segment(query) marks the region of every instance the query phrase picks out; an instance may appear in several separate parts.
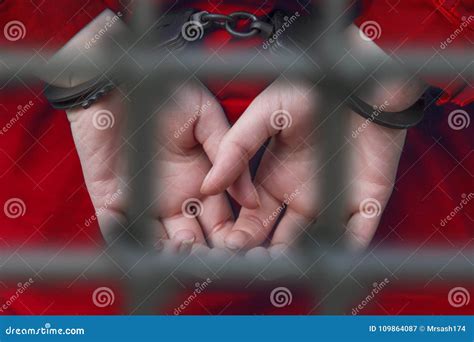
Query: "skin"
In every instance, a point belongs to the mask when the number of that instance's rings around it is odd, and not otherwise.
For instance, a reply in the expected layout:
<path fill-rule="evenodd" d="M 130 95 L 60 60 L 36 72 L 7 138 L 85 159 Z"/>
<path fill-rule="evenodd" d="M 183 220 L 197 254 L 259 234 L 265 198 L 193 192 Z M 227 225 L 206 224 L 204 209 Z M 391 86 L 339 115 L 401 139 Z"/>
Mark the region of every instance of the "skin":
<path fill-rule="evenodd" d="M 166 105 L 156 116 L 158 124 L 154 141 L 157 152 L 153 161 L 156 171 L 153 215 L 156 246 L 168 253 L 198 251 L 208 253 L 207 247 L 227 248 L 233 250 L 247 250 L 260 246 L 265 240 L 270 240 L 270 249 L 264 253 L 260 247 L 256 253 L 274 255 L 291 246 L 309 225 L 317 219 L 321 211 L 320 191 L 322 182 L 320 170 L 324 164 L 321 155 L 319 123 L 322 117 L 318 105 L 321 101 L 311 85 L 277 80 L 256 98 L 233 127 L 229 127 L 222 108 L 204 86 L 187 82 L 176 89 Z M 109 244 L 113 243 L 127 225 L 125 216 L 129 192 L 123 150 L 127 143 L 121 136 L 126 119 L 121 93 L 117 92 L 102 99 L 86 110 L 81 109 L 69 110 L 67 114 L 91 199 L 96 210 L 101 231 Z M 347 242 L 354 249 L 364 249 L 373 237 L 380 219 L 380 215 L 368 219 L 360 211 L 360 203 L 368 198 L 375 199 L 383 212 L 390 196 L 406 132 L 369 124 L 355 140 L 347 136 L 349 153 L 352 157 L 349 163 L 349 201 L 343 223 L 347 230 Z M 362 88 L 373 90 L 358 95 L 373 105 L 389 101 L 387 111 L 398 111 L 409 107 L 423 93 L 424 85 L 411 75 L 399 72 L 396 79 L 383 80 L 374 75 Z M 75 49 L 92 56 L 102 52 L 100 44 L 85 52 L 83 45 L 101 24 L 107 13 L 103 13 L 75 37 L 54 58 L 69 63 L 68 55 L 76 55 Z M 362 39 L 357 28 L 351 25 L 346 32 L 351 46 L 351 57 L 362 61 L 368 56 L 379 58 L 380 64 L 387 63 L 387 56 L 372 42 Z M 59 86 L 72 86 L 82 82 L 87 75 L 78 75 L 71 71 L 45 80 Z M 248 169 L 248 161 L 268 139 L 270 141 L 252 185 Z M 106 129 L 96 129 L 93 116 L 102 110 L 112 113 L 114 125 Z M 282 110 L 290 115 L 292 125 L 282 130 L 272 126 L 272 114 Z M 204 210 L 198 217 L 187 217 L 183 211 L 183 204 L 189 199 L 196 199 Z M 349 133 L 364 124 L 365 119 L 348 111 Z M 232 216 L 228 200 L 228 194 L 244 207 L 236 221 Z M 282 215 L 282 203 L 287 203 L 286 210 Z M 278 215 L 282 219 L 276 227 Z M 114 197 L 120 191 L 120 196 Z"/>
<path fill-rule="evenodd" d="M 318 95 L 305 83 L 294 84 L 284 81 L 276 81 L 256 98 L 233 127 L 229 128 L 222 109 L 210 93 L 203 86 L 187 85 L 175 93 L 163 110 L 155 138 L 157 152 L 155 159 L 157 173 L 155 218 L 156 238 L 169 251 L 189 251 L 192 243 L 236 250 L 257 248 L 270 236 L 271 247 L 292 246 L 308 225 L 316 220 L 322 207 L 318 198 L 322 181 L 319 170 L 322 165 L 317 114 Z M 119 95 L 107 98 L 86 110 L 79 109 L 68 111 L 68 116 L 89 192 L 95 208 L 107 208 L 98 215 L 99 224 L 106 239 L 111 243 L 118 232 L 107 231 L 112 222 L 120 222 L 125 228 L 126 194 L 127 184 L 121 151 L 124 143 L 119 135 L 125 119 Z M 380 217 L 368 218 L 360 214 L 360 203 L 367 198 L 377 199 L 383 212 L 391 193 L 398 163 L 406 134 L 405 130 L 394 130 L 370 123 L 356 139 L 350 139 L 346 147 L 350 149 L 349 198 L 344 224 L 348 232 L 347 239 L 350 246 L 357 250 L 367 246 L 376 230 Z M 269 137 L 271 139 L 260 165 L 253 186 L 248 171 L 248 161 Z M 93 115 L 104 108 L 114 113 L 115 125 L 105 130 L 94 128 Z M 195 198 L 202 202 L 203 214 L 196 218 L 189 218 L 184 215 L 181 204 L 189 198 Z M 272 125 L 272 113 L 285 109 L 291 116 L 292 122 L 290 127 L 279 130 Z M 244 206 L 235 224 L 226 195 L 227 191 Z M 354 113 L 348 112 L 350 132 L 365 123 L 365 119 Z M 288 198 L 288 207 L 277 227 L 274 214 Z M 124 195 L 107 206 L 107 202 L 118 189 L 124 189 Z"/>
<path fill-rule="evenodd" d="M 258 170 L 255 182 L 262 205 L 255 209 L 243 208 L 231 232 L 225 239 L 227 247 L 234 250 L 254 248 L 270 238 L 270 254 L 278 253 L 293 245 L 309 224 L 315 221 L 322 210 L 319 196 L 323 180 L 318 170 L 326 163 L 321 158 L 319 123 L 321 119 L 321 109 L 317 106 L 321 101 L 311 85 L 277 80 L 255 99 L 223 139 L 213 167 L 207 176 L 201 188 L 201 193 L 212 194 L 220 192 L 246 169 L 248 161 L 266 140 L 271 139 Z M 344 209 L 346 214 L 342 223 L 346 229 L 345 239 L 349 248 L 357 251 L 366 248 L 374 235 L 392 191 L 400 156 L 406 136 L 406 130 L 394 130 L 370 123 L 365 127 L 365 119 L 352 111 L 348 111 L 348 130 L 346 134 L 347 147 L 350 158 L 348 165 L 348 204 Z M 400 68 L 394 77 L 389 78 L 377 72 L 366 80 L 357 95 L 369 103 L 379 105 L 384 104 L 384 111 L 393 112 L 404 110 L 412 105 L 424 92 L 427 86 L 415 76 Z M 361 63 L 369 57 L 381 66 L 395 63 L 378 46 L 368 39 L 363 39 L 363 35 L 355 25 L 350 25 L 346 31 L 350 49 L 350 57 Z M 281 131 L 271 125 L 273 113 L 285 110 L 292 119 L 292 125 Z M 379 214 L 372 217 L 361 204 L 368 199 L 379 206 Z M 277 227 L 276 220 L 267 220 L 280 212 L 285 199 L 288 205 Z M 355 131 L 364 125 L 364 130 L 355 138 L 350 138 L 350 132 Z M 288 195 L 291 200 L 288 204 Z"/>
<path fill-rule="evenodd" d="M 233 218 L 228 199 L 224 191 L 214 195 L 204 195 L 199 191 L 204 177 L 211 167 L 220 141 L 230 127 L 220 106 L 208 91 L 203 87 L 190 83 L 177 90 L 164 107 L 156 117 L 158 126 L 155 137 L 156 154 L 153 160 L 157 176 L 154 188 L 154 234 L 158 248 L 163 248 L 169 252 L 189 251 L 194 243 L 213 247 L 224 247 L 224 238 L 233 225 Z M 93 204 L 98 213 L 98 220 L 103 234 L 108 243 L 113 243 L 120 232 L 115 230 L 117 226 L 126 228 L 125 216 L 127 205 L 128 189 L 124 155 L 123 150 L 127 143 L 120 136 L 126 119 L 122 102 L 118 92 L 86 109 L 76 109 L 67 111 L 73 137 L 81 163 L 86 184 Z M 258 204 L 255 188 L 251 182 L 249 172 L 245 170 L 228 189 L 229 194 L 241 204 L 254 209 Z M 183 202 L 192 198 L 202 202 L 203 214 L 196 217 L 188 217 L 183 209 Z M 102 110 L 106 110 L 113 114 L 114 125 L 106 129 L 97 129 L 97 123 L 93 117 Z M 117 199 L 111 200 L 118 192 L 123 193 Z"/>
<path fill-rule="evenodd" d="M 316 220 L 322 208 L 319 196 L 322 182 L 320 169 L 324 162 L 321 158 L 320 137 L 321 133 L 317 115 L 320 110 L 317 106 L 318 98 L 309 85 L 301 84 L 294 84 L 284 81 L 276 81 L 255 99 L 221 142 L 214 165 L 202 186 L 201 192 L 207 194 L 219 193 L 235 180 L 246 169 L 248 161 L 268 138 L 272 138 L 258 169 L 255 182 L 262 205 L 255 209 L 243 208 L 231 232 L 225 239 L 227 247 L 234 250 L 251 248 L 261 245 L 274 230 L 271 240 L 271 246 L 286 245 L 291 246 L 309 225 Z M 360 204 L 364 199 L 371 198 L 379 201 L 382 212 L 391 194 L 398 163 L 407 131 L 390 129 L 374 124 L 369 124 L 356 140 L 347 135 L 349 141 L 346 147 L 352 157 L 349 163 L 349 201 L 346 212 L 344 224 L 348 232 L 346 238 L 349 245 L 354 249 L 365 248 L 373 237 L 380 219 L 380 215 L 372 218 L 364 217 L 361 212 Z M 292 125 L 282 130 L 276 129 L 272 124 L 271 114 L 282 110 L 288 111 L 292 119 Z M 279 224 L 275 227 L 276 219 L 268 221 L 287 198 L 291 199 Z M 351 111 L 348 115 L 351 131 L 364 124 L 366 120 Z"/>

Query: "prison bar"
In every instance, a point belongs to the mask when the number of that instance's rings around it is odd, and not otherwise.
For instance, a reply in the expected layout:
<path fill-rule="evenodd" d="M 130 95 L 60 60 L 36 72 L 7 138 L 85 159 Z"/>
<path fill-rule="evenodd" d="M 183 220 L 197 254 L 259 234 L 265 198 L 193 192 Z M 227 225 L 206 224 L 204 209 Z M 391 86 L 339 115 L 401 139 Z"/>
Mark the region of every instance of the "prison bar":
<path fill-rule="evenodd" d="M 325 112 L 329 120 L 328 144 L 326 153 L 331 156 L 342 144 L 341 134 L 344 121 L 341 117 L 340 101 L 345 97 L 338 84 L 353 84 L 365 78 L 378 68 L 378 61 L 365 58 L 362 69 L 343 59 L 348 47 L 344 42 L 341 33 L 344 22 L 346 0 L 324 0 L 324 38 L 319 45 L 308 50 L 308 55 L 321 63 L 321 69 L 316 68 L 304 55 L 295 62 L 291 57 L 276 56 L 266 57 L 247 52 L 210 54 L 200 49 L 178 55 L 151 55 L 148 51 L 137 48 L 115 55 L 105 61 L 94 61 L 101 72 L 110 76 L 117 75 L 131 78 L 148 74 L 149 80 L 132 97 L 130 133 L 141 129 L 141 134 L 133 134 L 131 144 L 139 149 L 141 153 L 132 154 L 131 169 L 133 194 L 130 212 L 132 223 L 126 235 L 128 240 L 135 241 L 144 248 L 142 252 L 135 248 L 118 250 L 112 245 L 100 253 L 89 251 L 49 252 L 45 250 L 25 251 L 3 251 L 0 255 L 0 279 L 22 280 L 33 275 L 48 282 L 85 276 L 104 281 L 115 277 L 125 282 L 131 291 L 131 299 L 128 306 L 131 313 L 153 313 L 155 300 L 164 303 L 168 292 L 149 287 L 156 283 L 171 292 L 169 274 L 175 275 L 188 285 L 203 276 L 219 277 L 219 286 L 234 287 L 263 275 L 272 281 L 278 278 L 300 283 L 305 281 L 314 291 L 318 288 L 327 301 L 322 307 L 324 313 L 343 313 L 346 306 L 357 294 L 347 287 L 348 275 L 356 277 L 363 283 L 369 283 L 393 273 L 402 281 L 415 282 L 436 277 L 440 268 L 444 276 L 462 282 L 472 282 L 473 253 L 456 250 L 386 250 L 357 257 L 341 250 L 307 249 L 303 257 L 285 262 L 260 263 L 236 257 L 230 261 L 197 259 L 192 257 L 171 260 L 155 255 L 149 247 L 147 213 L 152 198 L 149 193 L 150 169 L 148 163 L 153 153 L 151 146 L 151 125 L 143 130 L 143 123 L 155 110 L 149 103 L 149 98 L 158 99 L 158 104 L 163 103 L 169 90 L 163 80 L 185 78 L 192 74 L 199 76 L 214 74 L 228 76 L 240 71 L 250 79 L 257 76 L 277 76 L 283 71 L 293 77 L 308 77 L 315 79 L 330 73 L 330 86 L 326 91 Z M 0 81 L 11 87 L 17 79 L 33 79 L 39 70 L 59 74 L 67 71 L 68 65 L 51 65 L 45 62 L 49 52 L 37 51 L 34 56 L 28 51 L 0 51 Z M 412 50 L 398 56 L 406 68 L 418 72 L 423 69 L 440 76 L 458 73 L 469 76 L 473 74 L 472 52 L 463 51 L 464 55 L 426 55 Z M 341 196 L 329 209 L 321 230 L 330 247 L 336 243 L 343 231 L 337 224 L 340 208 L 345 202 Z M 149 1 L 137 1 L 131 23 L 138 38 L 155 23 Z M 342 157 L 324 171 L 333 177 L 324 194 L 332 198 L 335 188 L 342 189 L 341 177 Z M 73 68 L 90 68 L 90 60 L 79 56 L 74 62 Z M 316 22 L 313 30 L 307 33 L 318 39 Z M 389 73 L 395 71 L 389 65 L 384 72 Z M 301 269 L 309 269 L 306 275 L 299 274 Z M 341 61 L 335 67 L 330 61 Z M 161 61 L 157 68 L 157 57 Z"/>
<path fill-rule="evenodd" d="M 358 294 L 356 290 L 360 288 L 359 296 L 367 292 L 365 287 L 356 286 L 351 279 L 356 279 L 358 283 L 370 288 L 371 284 L 386 278 L 405 284 L 411 284 L 430 281 L 437 282 L 439 278 L 456 280 L 456 285 L 473 283 L 474 251 L 454 249 L 407 249 L 400 248 L 375 251 L 355 257 L 351 254 L 331 249 L 316 251 L 311 255 L 299 256 L 284 255 L 269 262 L 262 260 L 248 260 L 240 255 L 229 259 L 191 256 L 171 258 L 165 258 L 156 253 L 109 250 L 105 252 L 78 250 L 57 252 L 52 250 L 30 250 L 19 253 L 15 251 L 3 251 L 0 255 L 0 280 L 21 281 L 33 277 L 37 283 L 52 284 L 57 281 L 85 279 L 92 281 L 101 281 L 111 284 L 115 281 L 124 282 L 125 287 L 138 286 L 140 291 L 130 309 L 136 313 L 155 313 L 161 308 L 155 303 L 164 303 L 171 298 L 170 293 L 163 290 L 178 291 L 176 278 L 188 288 L 193 288 L 194 284 L 207 278 L 212 278 L 212 290 L 225 289 L 241 289 L 250 283 L 254 284 L 284 284 L 303 285 L 313 291 L 317 291 L 322 298 L 334 295 L 337 300 L 341 300 L 340 289 L 344 290 L 344 285 L 350 283 L 352 291 L 345 292 L 339 305 L 327 304 L 321 308 L 326 313 L 342 313 Z M 137 307 L 137 301 L 142 305 L 147 301 L 148 309 L 144 311 Z"/>

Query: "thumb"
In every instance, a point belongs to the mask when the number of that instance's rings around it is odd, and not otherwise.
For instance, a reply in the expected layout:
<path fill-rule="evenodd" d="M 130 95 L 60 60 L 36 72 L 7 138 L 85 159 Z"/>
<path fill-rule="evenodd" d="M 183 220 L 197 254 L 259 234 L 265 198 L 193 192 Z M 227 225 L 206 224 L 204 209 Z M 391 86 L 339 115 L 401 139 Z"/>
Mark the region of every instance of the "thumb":
<path fill-rule="evenodd" d="M 201 192 L 208 195 L 213 195 L 221 192 L 227 188 L 236 181 L 241 174 L 247 170 L 248 162 L 269 137 L 277 134 L 281 129 L 281 120 L 287 112 L 280 109 L 276 94 L 267 89 L 254 100 L 232 128 L 226 134 L 222 139 L 215 158 L 214 165 L 209 172 L 204 180 L 201 188 Z"/>
<path fill-rule="evenodd" d="M 214 165 L 218 153 L 218 149 L 222 140 L 229 129 L 229 124 L 222 109 L 218 103 L 212 100 L 212 97 L 208 96 L 210 98 L 206 101 L 202 101 L 200 109 L 202 113 L 195 128 L 195 137 L 202 145 L 205 152 Z M 241 174 L 237 177 L 235 181 L 230 184 L 222 192 L 226 189 L 233 198 L 242 206 L 248 208 L 256 208 L 259 204 L 259 200 L 257 192 L 252 182 L 249 169 L 246 165 Z M 206 92 L 204 95 L 208 95 Z"/>

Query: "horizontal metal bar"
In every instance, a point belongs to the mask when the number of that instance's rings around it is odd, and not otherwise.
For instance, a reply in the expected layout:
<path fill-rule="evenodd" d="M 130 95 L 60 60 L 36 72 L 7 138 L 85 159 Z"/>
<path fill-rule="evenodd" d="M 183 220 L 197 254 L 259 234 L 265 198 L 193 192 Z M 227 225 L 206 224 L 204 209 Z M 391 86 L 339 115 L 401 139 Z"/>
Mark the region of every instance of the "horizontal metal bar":
<path fill-rule="evenodd" d="M 108 73 L 125 75 L 135 70 L 138 66 L 143 73 L 152 75 L 155 71 L 158 64 L 176 77 L 185 77 L 191 74 L 200 75 L 217 75 L 221 77 L 232 76 L 236 74 L 250 78 L 265 76 L 279 76 L 282 72 L 297 77 L 303 77 L 307 76 L 318 77 L 330 72 L 344 79 L 360 80 L 370 74 L 379 67 L 379 60 L 368 57 L 358 63 L 343 56 L 348 52 L 341 47 L 325 54 L 314 58 L 317 64 L 306 55 L 299 58 L 283 56 L 266 56 L 253 52 L 230 53 L 230 52 L 213 53 L 199 49 L 188 51 L 180 55 L 166 54 L 153 54 L 145 50 L 138 50 L 92 63 L 97 70 L 104 70 Z M 473 50 L 458 54 L 445 55 L 433 54 L 424 55 L 418 51 L 406 52 L 397 56 L 397 60 L 401 61 L 405 68 L 414 72 L 429 72 L 431 76 L 452 76 L 460 73 L 470 78 L 474 73 L 474 66 L 472 62 Z M 91 59 L 77 57 L 73 64 L 53 65 L 47 64 L 42 56 L 18 52 L 0 51 L 0 82 L 8 81 L 15 77 L 26 78 L 35 77 L 40 71 L 55 74 L 63 73 L 67 68 L 77 70 L 84 68 L 91 68 Z M 398 68 L 387 65 L 384 73 L 398 72 Z"/>
<path fill-rule="evenodd" d="M 420 250 L 395 249 L 380 251 L 356 257 L 352 254 L 338 253 L 329 250 L 309 256 L 283 256 L 273 261 L 249 260 L 241 256 L 208 258 L 193 256 L 175 258 L 159 256 L 153 252 L 125 251 L 110 250 L 102 253 L 80 250 L 58 253 L 53 251 L 37 250 L 26 251 L 21 253 L 4 251 L 0 254 L 0 279 L 22 280 L 26 277 L 36 276 L 48 283 L 60 279 L 73 279 L 83 274 L 88 279 L 107 279 L 120 278 L 124 275 L 155 278 L 168 277 L 171 273 L 179 275 L 180 279 L 188 279 L 192 280 L 216 276 L 228 287 L 259 277 L 264 273 L 266 279 L 286 278 L 299 283 L 309 279 L 323 279 L 329 276 L 343 277 L 351 274 L 359 279 L 375 279 L 395 275 L 398 279 L 409 282 L 425 279 L 441 273 L 446 278 L 462 281 L 474 282 L 474 252 L 470 251 L 461 252 L 457 249 L 432 249 Z"/>

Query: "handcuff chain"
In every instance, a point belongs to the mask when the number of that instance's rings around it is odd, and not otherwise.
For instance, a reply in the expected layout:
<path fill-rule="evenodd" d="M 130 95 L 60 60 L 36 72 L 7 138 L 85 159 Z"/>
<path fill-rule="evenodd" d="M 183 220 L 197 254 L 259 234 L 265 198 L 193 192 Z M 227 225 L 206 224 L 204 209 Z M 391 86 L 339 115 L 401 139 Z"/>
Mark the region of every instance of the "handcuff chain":
<path fill-rule="evenodd" d="M 217 13 L 210 13 L 207 11 L 202 11 L 195 13 L 191 16 L 190 21 L 198 23 L 203 29 L 213 28 L 211 27 L 223 28 L 234 37 L 241 38 L 249 38 L 261 33 L 269 35 L 273 32 L 273 25 L 261 20 L 256 16 L 248 12 L 242 11 L 234 12 L 228 15 Z M 251 22 L 247 31 L 240 31 L 235 28 L 238 19 L 250 20 Z"/>

